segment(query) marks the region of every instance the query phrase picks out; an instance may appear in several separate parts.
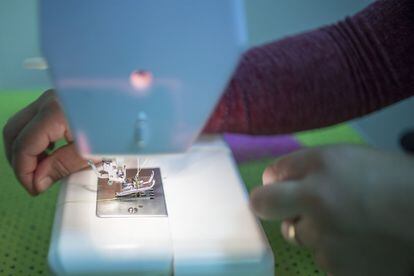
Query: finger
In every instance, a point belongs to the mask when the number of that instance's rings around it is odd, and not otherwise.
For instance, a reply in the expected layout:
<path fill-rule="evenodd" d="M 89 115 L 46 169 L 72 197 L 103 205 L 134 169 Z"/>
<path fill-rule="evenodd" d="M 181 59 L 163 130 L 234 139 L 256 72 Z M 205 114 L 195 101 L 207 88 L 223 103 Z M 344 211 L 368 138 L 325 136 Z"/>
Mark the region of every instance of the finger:
<path fill-rule="evenodd" d="M 319 268 L 324 271 L 328 273 L 328 274 L 332 274 L 332 263 L 328 257 L 324 252 L 317 250 L 319 251 L 315 251 L 313 257 L 314 261 L 318 267 Z"/>
<path fill-rule="evenodd" d="M 10 164 L 11 162 L 11 153 L 13 141 L 30 120 L 36 115 L 37 111 L 36 103 L 34 102 L 23 109 L 16 114 L 11 118 L 7 122 L 3 130 L 3 137 L 6 156 Z"/>
<path fill-rule="evenodd" d="M 290 220 L 284 220 L 281 225 L 281 230 L 282 236 L 286 239 L 284 240 L 290 241 L 291 237 L 291 232 L 289 234 L 292 224 L 295 230 L 295 238 L 298 245 L 303 246 L 309 248 L 313 248 L 318 245 L 320 235 L 319 228 L 315 225 L 314 221 L 308 216 L 302 216 L 296 219 Z"/>
<path fill-rule="evenodd" d="M 366 273 L 357 273 L 358 271 L 362 272 L 365 263 L 368 261 L 365 253 L 354 249 L 359 247 L 349 241 L 344 240 L 343 237 L 337 237 L 326 234 L 323 241 L 314 249 L 314 260 L 317 266 L 329 274 L 334 275 L 369 275 Z M 359 262 L 363 259 L 362 263 Z M 359 269 L 355 269 L 356 266 Z"/>
<path fill-rule="evenodd" d="M 308 149 L 304 150 L 301 150 L 281 158 L 271 165 L 266 168 L 262 176 L 263 185 L 266 185 L 288 180 L 298 180 L 304 178 L 307 174 L 316 169 L 321 167 L 321 158 L 318 149 Z"/>
<path fill-rule="evenodd" d="M 74 139 L 72 134 L 69 128 L 70 127 L 68 127 L 65 133 L 65 138 L 66 142 L 70 143 L 74 142 Z"/>
<path fill-rule="evenodd" d="M 70 174 L 78 171 L 88 167 L 87 161 L 82 158 L 78 153 L 76 148 L 74 144 L 69 144 L 58 149 L 38 164 L 34 177 L 34 188 L 37 193 L 41 193 L 47 189 L 56 181 Z"/>
<path fill-rule="evenodd" d="M 301 201 L 303 191 L 301 183 L 296 181 L 285 181 L 284 183 L 272 184 L 257 188 L 251 193 L 250 201 L 253 211 L 260 217 L 264 219 L 282 219 L 291 218 L 299 215 L 303 210 L 304 206 L 302 200 Z"/>
<path fill-rule="evenodd" d="M 23 129 L 13 143 L 12 150 L 12 166 L 17 178 L 30 193 L 34 195 L 36 192 L 33 186 L 33 174 L 36 169 L 39 157 L 48 147 L 51 142 L 54 142 L 64 137 L 67 127 L 66 121 L 59 107 L 57 106 L 52 106 L 44 111 L 37 114 L 34 119 L 29 122 Z"/>
<path fill-rule="evenodd" d="M 10 164 L 11 163 L 11 159 L 12 145 L 14 140 L 18 135 L 19 133 L 27 124 L 37 113 L 39 109 L 39 105 L 41 105 L 41 102 L 47 101 L 48 98 L 54 97 L 54 93 L 53 90 L 49 90 L 44 93 L 35 101 L 30 104 L 21 110 L 8 120 L 3 130 L 3 137 L 6 156 Z"/>
<path fill-rule="evenodd" d="M 284 239 L 291 244 L 297 246 L 303 246 L 302 241 L 297 232 L 296 223 L 294 222 L 298 220 L 296 219 L 287 219 L 282 222 L 281 227 L 281 232 Z"/>

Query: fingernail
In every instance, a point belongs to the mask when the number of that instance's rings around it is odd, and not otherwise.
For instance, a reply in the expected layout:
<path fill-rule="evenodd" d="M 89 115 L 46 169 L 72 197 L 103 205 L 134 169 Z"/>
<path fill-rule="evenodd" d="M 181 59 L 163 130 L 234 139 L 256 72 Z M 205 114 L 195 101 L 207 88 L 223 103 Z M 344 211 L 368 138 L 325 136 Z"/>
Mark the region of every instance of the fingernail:
<path fill-rule="evenodd" d="M 39 193 L 45 191 L 53 182 L 52 178 L 48 176 L 39 181 L 35 188 Z"/>

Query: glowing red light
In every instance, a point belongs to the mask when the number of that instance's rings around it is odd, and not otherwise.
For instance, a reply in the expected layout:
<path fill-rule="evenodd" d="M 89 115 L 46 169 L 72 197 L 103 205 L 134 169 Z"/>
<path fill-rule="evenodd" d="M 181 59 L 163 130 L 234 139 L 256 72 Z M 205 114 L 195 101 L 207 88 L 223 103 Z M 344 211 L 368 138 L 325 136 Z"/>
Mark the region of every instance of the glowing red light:
<path fill-rule="evenodd" d="M 139 70 L 135 71 L 133 71 L 130 76 L 130 82 L 132 86 L 133 87 L 137 90 L 144 90 L 148 89 L 151 85 L 153 81 L 153 77 L 151 73 L 147 71 Z"/>

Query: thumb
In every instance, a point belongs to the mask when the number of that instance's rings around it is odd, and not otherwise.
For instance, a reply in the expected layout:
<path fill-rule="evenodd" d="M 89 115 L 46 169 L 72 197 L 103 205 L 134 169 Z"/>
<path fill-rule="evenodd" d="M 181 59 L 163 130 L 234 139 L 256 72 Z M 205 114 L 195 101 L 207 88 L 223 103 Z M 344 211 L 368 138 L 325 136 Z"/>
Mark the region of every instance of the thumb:
<path fill-rule="evenodd" d="M 39 194 L 47 189 L 56 181 L 70 174 L 78 171 L 87 167 L 88 167 L 87 161 L 82 158 L 78 153 L 75 144 L 71 143 L 60 148 L 55 151 L 44 159 L 39 163 L 35 173 L 34 180 L 34 188 Z"/>
<path fill-rule="evenodd" d="M 251 193 L 250 200 L 253 211 L 260 217 L 264 219 L 285 219 L 295 217 L 303 211 L 304 207 L 304 203 L 301 199 L 302 195 L 301 183 L 297 181 L 286 181 L 284 182 L 280 182 L 273 184 L 269 184 L 256 189 Z"/>

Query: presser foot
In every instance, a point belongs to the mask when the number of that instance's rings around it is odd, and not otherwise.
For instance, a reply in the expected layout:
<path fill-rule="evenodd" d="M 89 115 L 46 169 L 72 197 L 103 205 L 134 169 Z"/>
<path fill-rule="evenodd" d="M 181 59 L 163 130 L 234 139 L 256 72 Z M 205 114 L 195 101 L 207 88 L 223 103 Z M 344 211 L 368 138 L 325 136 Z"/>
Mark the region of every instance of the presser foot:
<path fill-rule="evenodd" d="M 137 174 L 137 169 L 127 169 L 126 174 L 128 181 L 124 182 L 113 182 L 112 185 L 108 185 L 108 179 L 98 178 L 98 184 L 96 206 L 96 214 L 100 217 L 119 217 L 142 216 L 167 216 L 167 212 L 162 180 L 161 173 L 159 168 L 146 168 L 140 170 L 139 178 L 133 179 Z"/>

